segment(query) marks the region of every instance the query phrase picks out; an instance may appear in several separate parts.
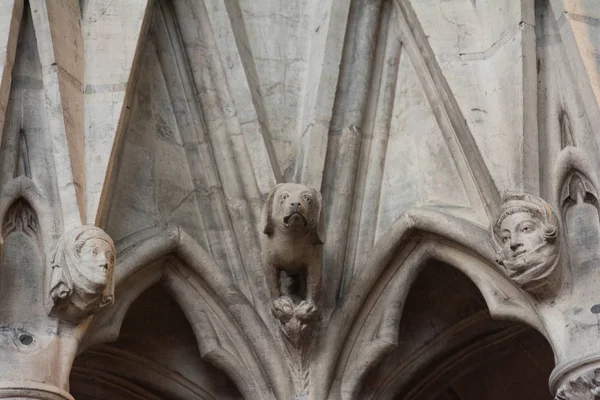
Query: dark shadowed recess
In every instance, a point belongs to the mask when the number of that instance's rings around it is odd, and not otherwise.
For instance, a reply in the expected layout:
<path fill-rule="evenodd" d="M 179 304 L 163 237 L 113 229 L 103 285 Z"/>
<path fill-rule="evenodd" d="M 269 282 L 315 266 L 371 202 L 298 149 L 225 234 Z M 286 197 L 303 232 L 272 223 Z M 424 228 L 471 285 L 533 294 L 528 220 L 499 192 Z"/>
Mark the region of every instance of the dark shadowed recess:
<path fill-rule="evenodd" d="M 242 399 L 233 382 L 224 374 L 201 359 L 194 334 L 182 311 L 170 295 L 161 286 L 156 285 L 145 292 L 133 303 L 124 321 L 118 341 L 114 343 L 97 346 L 85 351 L 76 359 L 71 375 L 71 392 L 77 400 L 149 400 L 168 399 L 177 400 L 190 399 L 213 400 Z"/>
<path fill-rule="evenodd" d="M 366 378 L 359 399 L 428 400 L 547 400 L 551 398 L 548 386 L 548 378 L 554 366 L 552 349 L 543 336 L 533 329 L 518 323 L 492 320 L 484 300 L 475 285 L 465 276 L 456 269 L 438 262 L 432 262 L 424 268 L 409 292 L 401 322 L 397 349 L 385 358 Z"/>
<path fill-rule="evenodd" d="M 373 369 L 365 379 L 359 399 L 435 400 L 547 400 L 551 398 L 547 381 L 554 364 L 551 348 L 539 333 L 521 324 L 491 319 L 484 300 L 474 285 L 461 273 L 449 266 L 434 261 L 424 268 L 411 289 L 407 298 L 399 333 L 398 347 Z M 180 308 L 161 286 L 153 286 L 135 301 L 126 316 L 118 342 L 91 348 L 77 358 L 71 376 L 71 392 L 77 400 L 234 399 L 242 398 L 232 382 L 223 373 L 201 360 L 194 335 Z"/>

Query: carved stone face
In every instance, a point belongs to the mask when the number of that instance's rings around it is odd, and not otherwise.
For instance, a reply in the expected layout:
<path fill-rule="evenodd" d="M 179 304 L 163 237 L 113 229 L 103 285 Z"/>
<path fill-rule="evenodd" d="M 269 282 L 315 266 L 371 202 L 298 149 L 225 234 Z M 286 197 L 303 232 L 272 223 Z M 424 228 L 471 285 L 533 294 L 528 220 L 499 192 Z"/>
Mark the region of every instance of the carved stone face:
<path fill-rule="evenodd" d="M 88 224 L 65 232 L 58 241 L 53 253 L 51 268 L 50 287 L 50 296 L 54 303 L 51 314 L 73 323 L 79 323 L 84 318 L 113 303 L 114 299 L 114 275 L 116 252 L 112 239 L 100 228 Z"/>
<path fill-rule="evenodd" d="M 547 243 L 543 235 L 543 225 L 541 221 L 530 213 L 526 212 L 517 212 L 506 217 L 501 224 L 501 237 L 503 252 L 507 260 L 503 260 L 512 265 L 520 267 L 524 267 L 533 260 L 531 255 Z"/>
<path fill-rule="evenodd" d="M 526 194 L 508 194 L 503 200 L 500 216 L 492 226 L 492 232 L 497 248 L 497 262 L 504 267 L 509 277 L 522 288 L 540 296 L 545 297 L 554 293 L 560 284 L 561 278 L 560 270 L 557 266 L 559 258 L 560 247 L 558 239 L 558 220 L 550 205 L 541 198 Z"/>
<path fill-rule="evenodd" d="M 100 291 L 105 288 L 113 272 L 114 266 L 114 256 L 112 247 L 109 243 L 102 239 L 93 237 L 85 240 L 79 251 L 79 255 L 81 262 L 81 272 L 94 287 Z"/>
<path fill-rule="evenodd" d="M 304 230 L 309 224 L 312 215 L 318 211 L 317 200 L 313 191 L 303 185 L 287 184 L 281 187 L 277 192 L 273 207 L 273 214 L 274 219 L 278 220 L 282 223 L 284 227 L 294 230 Z"/>
<path fill-rule="evenodd" d="M 271 190 L 263 207 L 261 217 L 261 231 L 268 236 L 272 235 L 276 231 L 283 234 L 303 235 L 310 232 L 315 233 L 315 237 L 316 243 L 323 244 L 325 240 L 323 219 L 322 212 L 322 198 L 320 193 L 316 190 L 301 184 L 289 183 L 283 183 L 277 185 Z"/>

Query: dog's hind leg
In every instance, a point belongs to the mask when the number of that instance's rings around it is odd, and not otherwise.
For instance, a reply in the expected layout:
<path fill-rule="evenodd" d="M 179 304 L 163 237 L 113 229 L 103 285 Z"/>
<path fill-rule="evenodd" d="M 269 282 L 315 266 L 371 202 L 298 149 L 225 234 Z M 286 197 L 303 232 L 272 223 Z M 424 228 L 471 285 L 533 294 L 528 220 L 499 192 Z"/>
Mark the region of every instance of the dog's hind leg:
<path fill-rule="evenodd" d="M 266 267 L 265 272 L 266 281 L 272 300 L 273 301 L 281 296 L 281 292 L 279 284 L 279 269 L 273 265 L 269 264 L 264 266 Z"/>

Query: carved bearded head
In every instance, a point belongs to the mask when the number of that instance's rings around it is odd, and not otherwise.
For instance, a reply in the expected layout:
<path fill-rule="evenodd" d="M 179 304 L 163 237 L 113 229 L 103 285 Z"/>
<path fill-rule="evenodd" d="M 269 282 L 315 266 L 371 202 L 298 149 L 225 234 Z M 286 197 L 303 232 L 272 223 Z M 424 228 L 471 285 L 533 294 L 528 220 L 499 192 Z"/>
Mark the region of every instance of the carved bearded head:
<path fill-rule="evenodd" d="M 112 239 L 101 229 L 94 226 L 83 226 L 65 233 L 59 240 L 55 250 L 52 265 L 52 272 L 50 294 L 54 302 L 58 306 L 62 314 L 68 314 L 67 319 L 76 320 L 113 303 L 114 291 L 113 276 L 116 250 Z"/>
<path fill-rule="evenodd" d="M 492 235 L 497 251 L 497 262 L 504 267 L 509 277 L 523 289 L 543 297 L 554 291 L 560 284 L 560 271 L 556 271 L 560 253 L 558 219 L 550 204 L 538 197 L 532 195 L 519 193 L 509 193 L 504 196 L 499 215 L 492 227 Z"/>

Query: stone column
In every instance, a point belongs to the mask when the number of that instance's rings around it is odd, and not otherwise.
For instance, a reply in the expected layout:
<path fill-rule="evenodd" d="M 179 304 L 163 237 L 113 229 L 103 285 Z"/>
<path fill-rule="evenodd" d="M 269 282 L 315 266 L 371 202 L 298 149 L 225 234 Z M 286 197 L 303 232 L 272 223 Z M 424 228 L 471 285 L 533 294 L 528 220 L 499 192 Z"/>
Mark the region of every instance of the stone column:
<path fill-rule="evenodd" d="M 585 399 L 600 399 L 600 341 L 600 243 L 600 217 L 597 193 L 591 182 L 582 174 L 575 172 L 568 178 L 563 186 L 562 198 L 564 225 L 569 256 L 571 277 L 570 284 L 564 288 L 565 295 L 561 298 L 564 322 L 567 331 L 559 349 L 559 361 L 550 378 L 551 389 L 556 392 L 556 400 Z"/>
<path fill-rule="evenodd" d="M 497 218 L 492 226 L 491 236 L 498 252 L 497 260 L 512 281 L 531 295 L 529 300 L 534 307 L 555 354 L 556 366 L 549 379 L 550 388 L 556 400 L 587 400 L 600 399 L 600 213 L 597 190 L 586 176 L 576 170 L 570 173 L 564 181 L 558 201 L 560 208 L 559 213 L 545 200 L 533 195 L 522 193 L 509 193 L 505 195 Z"/>
<path fill-rule="evenodd" d="M 51 235 L 44 234 L 35 212 L 27 201 L 19 199 L 11 205 L 5 215 L 2 227 L 3 249 L 0 274 L 0 399 L 18 399 L 69 400 L 74 399 L 68 392 L 70 371 L 79 343 L 95 313 L 113 302 L 113 274 L 115 258 L 115 248 L 112 240 L 105 232 L 94 226 L 83 226 L 68 231 L 52 244 L 43 242 L 51 239 Z"/>

